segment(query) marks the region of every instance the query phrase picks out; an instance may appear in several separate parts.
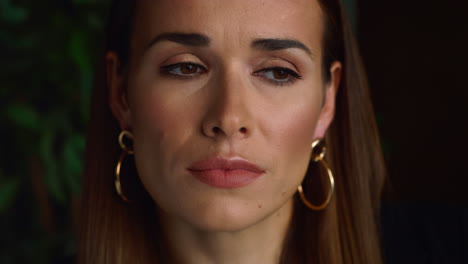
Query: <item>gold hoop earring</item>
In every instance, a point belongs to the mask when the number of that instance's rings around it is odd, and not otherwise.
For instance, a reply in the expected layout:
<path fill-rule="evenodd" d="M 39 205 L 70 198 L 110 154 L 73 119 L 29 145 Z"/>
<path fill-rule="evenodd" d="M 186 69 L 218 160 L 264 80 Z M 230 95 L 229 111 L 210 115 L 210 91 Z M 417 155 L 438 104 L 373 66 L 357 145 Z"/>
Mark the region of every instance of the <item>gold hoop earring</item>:
<path fill-rule="evenodd" d="M 126 130 L 122 130 L 124 131 L 121 131 L 118 137 L 118 141 L 120 146 L 122 150 L 122 152 L 115 168 L 115 179 L 114 183 L 115 187 L 117 193 L 123 201 L 128 202 L 129 202 L 129 200 L 123 192 L 122 189 L 122 185 L 120 179 L 121 167 L 122 163 L 127 155 L 133 155 L 134 151 L 127 146 L 123 141 L 125 136 L 133 140 L 133 134 Z"/>
<path fill-rule="evenodd" d="M 313 161 L 321 164 L 325 169 L 329 178 L 330 184 L 330 190 L 325 201 L 321 205 L 317 206 L 308 201 L 303 192 L 302 184 L 298 186 L 297 190 L 302 201 L 309 209 L 316 211 L 322 210 L 326 208 L 330 202 L 334 192 L 334 177 L 332 172 L 324 158 L 326 154 L 326 146 L 320 146 L 321 140 L 317 138 L 312 144 L 312 159 Z M 321 148 L 319 153 L 316 149 Z"/>

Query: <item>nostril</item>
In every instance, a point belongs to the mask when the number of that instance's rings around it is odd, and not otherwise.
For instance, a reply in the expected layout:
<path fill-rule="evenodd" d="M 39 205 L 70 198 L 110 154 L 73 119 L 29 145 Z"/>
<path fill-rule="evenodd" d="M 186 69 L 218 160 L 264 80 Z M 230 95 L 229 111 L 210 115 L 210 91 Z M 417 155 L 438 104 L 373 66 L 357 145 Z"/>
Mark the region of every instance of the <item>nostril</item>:
<path fill-rule="evenodd" d="M 218 127 L 213 127 L 212 130 L 214 134 L 216 134 L 220 133 L 221 129 Z"/>
<path fill-rule="evenodd" d="M 211 131 L 212 135 L 214 136 L 222 134 L 226 134 L 226 131 L 222 129 L 221 127 L 217 126 L 212 126 Z M 248 133 L 248 129 L 245 127 L 241 127 L 237 130 L 237 134 L 238 133 L 245 135 Z M 231 133 L 227 133 L 229 134 Z M 227 131 L 228 132 L 230 131 Z"/>

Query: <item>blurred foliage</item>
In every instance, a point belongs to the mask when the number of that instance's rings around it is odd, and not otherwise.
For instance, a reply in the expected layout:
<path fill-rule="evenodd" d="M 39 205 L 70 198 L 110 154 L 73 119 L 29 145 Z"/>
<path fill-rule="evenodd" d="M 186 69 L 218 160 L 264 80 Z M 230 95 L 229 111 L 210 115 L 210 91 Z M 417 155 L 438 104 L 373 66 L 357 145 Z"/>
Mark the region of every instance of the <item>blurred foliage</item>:
<path fill-rule="evenodd" d="M 26 1 L 0 0 L 0 57 L 2 63 L 0 93 L 0 239 L 0 264 L 19 263 L 51 263 L 52 259 L 74 253 L 75 244 L 72 232 L 74 208 L 73 204 L 81 190 L 82 159 L 85 145 L 85 133 L 88 116 L 94 69 L 98 53 L 102 46 L 108 0 L 66 0 Z"/>

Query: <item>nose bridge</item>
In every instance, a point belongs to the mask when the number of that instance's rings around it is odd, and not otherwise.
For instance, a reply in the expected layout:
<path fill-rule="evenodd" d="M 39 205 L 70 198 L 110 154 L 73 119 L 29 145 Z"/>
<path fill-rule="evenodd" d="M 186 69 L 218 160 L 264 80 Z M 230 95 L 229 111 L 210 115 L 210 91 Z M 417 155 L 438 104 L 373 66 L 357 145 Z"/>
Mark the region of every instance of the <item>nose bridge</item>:
<path fill-rule="evenodd" d="M 249 85 L 242 71 L 242 67 L 233 63 L 220 69 L 217 75 L 213 80 L 211 92 L 212 92 L 211 104 L 204 122 L 204 128 L 205 134 L 213 136 L 221 134 L 228 136 L 238 135 L 245 136 L 251 133 L 253 129 L 252 114 L 249 102 Z"/>
<path fill-rule="evenodd" d="M 222 103 L 220 105 L 221 109 L 223 109 L 226 114 L 235 114 L 242 110 L 247 110 L 242 108 L 247 106 L 246 103 L 247 95 L 248 91 L 243 77 L 240 71 L 239 67 L 232 66 L 222 72 L 215 88 L 220 90 L 221 100 Z"/>

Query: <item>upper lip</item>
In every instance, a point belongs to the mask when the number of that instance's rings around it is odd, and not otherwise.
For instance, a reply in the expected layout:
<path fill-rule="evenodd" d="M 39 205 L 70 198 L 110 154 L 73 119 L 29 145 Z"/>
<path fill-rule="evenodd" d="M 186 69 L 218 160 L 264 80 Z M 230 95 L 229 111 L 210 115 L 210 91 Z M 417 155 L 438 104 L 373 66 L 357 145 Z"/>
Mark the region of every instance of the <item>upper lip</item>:
<path fill-rule="evenodd" d="M 188 169 L 193 171 L 216 170 L 245 170 L 253 172 L 261 173 L 265 172 L 260 167 L 244 159 L 236 157 L 232 158 L 217 157 L 213 157 L 205 160 L 198 161 L 192 164 Z"/>

